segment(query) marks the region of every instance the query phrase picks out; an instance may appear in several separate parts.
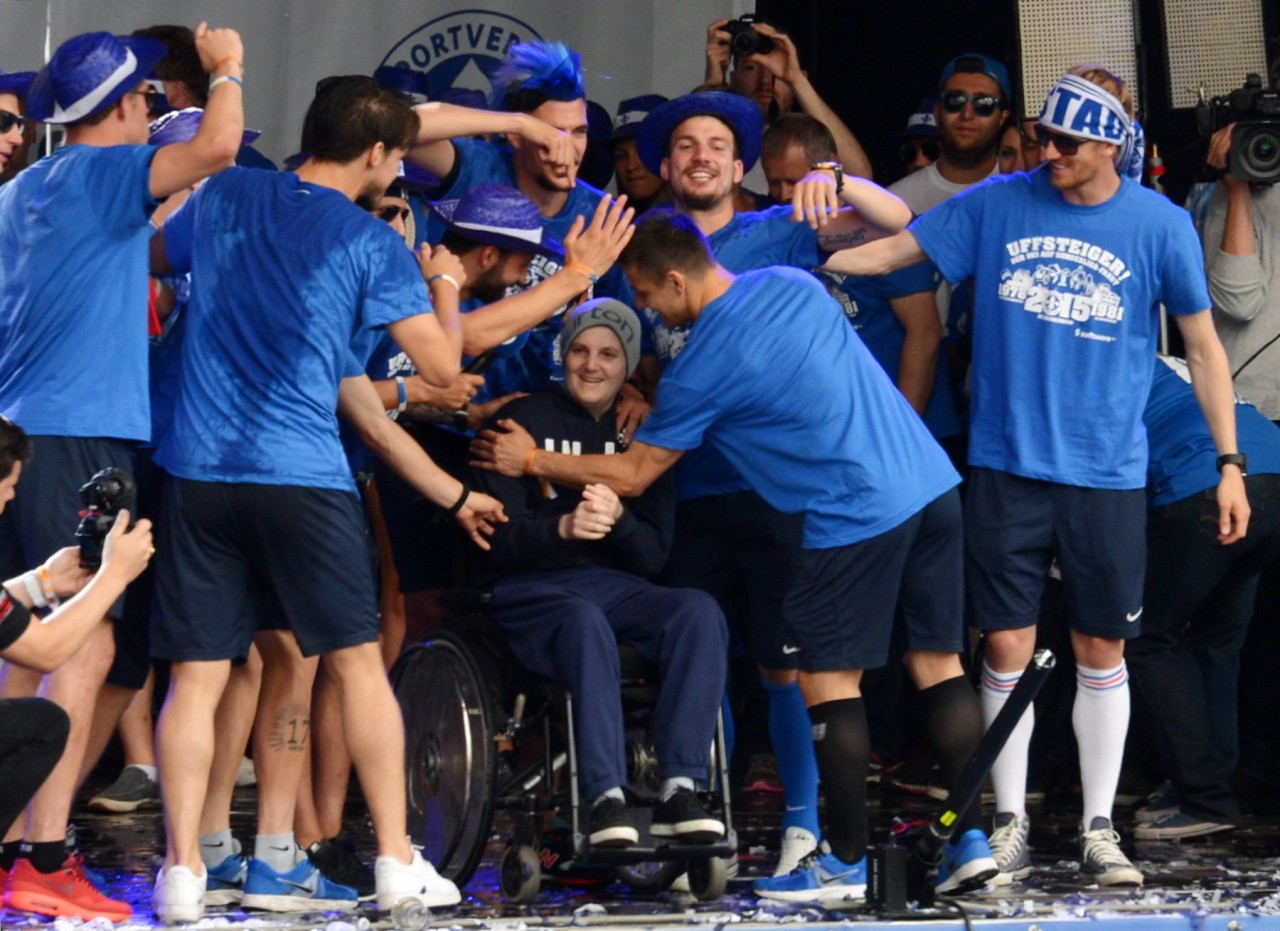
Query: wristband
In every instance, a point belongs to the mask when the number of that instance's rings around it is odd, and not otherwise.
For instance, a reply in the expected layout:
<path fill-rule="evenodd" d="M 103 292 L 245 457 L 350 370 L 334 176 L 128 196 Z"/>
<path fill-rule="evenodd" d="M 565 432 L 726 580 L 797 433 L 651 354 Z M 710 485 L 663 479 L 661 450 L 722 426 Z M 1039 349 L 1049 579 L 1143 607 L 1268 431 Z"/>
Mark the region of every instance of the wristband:
<path fill-rule="evenodd" d="M 569 270 L 580 274 L 587 278 L 591 285 L 595 285 L 600 278 L 595 274 L 591 268 L 583 263 L 575 261 L 566 262 L 563 267 Z"/>
<path fill-rule="evenodd" d="M 522 473 L 525 475 L 533 475 L 532 470 L 533 460 L 536 454 L 540 449 L 536 446 L 530 448 L 525 457 L 522 466 Z"/>
<path fill-rule="evenodd" d="M 823 170 L 832 171 L 834 175 L 836 193 L 838 195 L 842 192 L 843 186 L 843 167 L 841 163 L 836 161 L 822 161 L 816 163 L 811 166 L 811 170 Z"/>
<path fill-rule="evenodd" d="M 238 65 L 243 69 L 243 61 L 235 56 L 227 56 L 215 62 L 215 63 L 209 73 L 215 73 L 223 65 L 232 62 Z"/>
<path fill-rule="evenodd" d="M 398 400 L 398 404 L 397 411 L 402 413 L 407 409 L 407 392 L 404 376 L 396 376 L 395 380 L 397 388 Z"/>
<path fill-rule="evenodd" d="M 25 573 L 21 576 L 21 580 L 34 608 L 44 608 L 49 605 L 43 594 L 36 570 L 32 570 Z"/>
<path fill-rule="evenodd" d="M 209 92 L 222 83 L 233 83 L 243 89 L 243 80 L 237 77 L 229 75 L 222 75 L 211 80 L 208 89 Z"/>
<path fill-rule="evenodd" d="M 50 572 L 46 565 L 42 565 L 35 570 L 43 597 L 45 602 L 45 606 L 56 607 L 59 602 L 56 591 L 53 584 Z"/>
<path fill-rule="evenodd" d="M 442 280 L 453 286 L 455 290 L 460 292 L 460 286 L 457 280 L 452 276 L 446 273 L 436 273 L 427 278 L 428 286 L 438 280 Z"/>
<path fill-rule="evenodd" d="M 457 515 L 468 499 L 471 493 L 471 487 L 463 481 L 461 494 L 455 503 L 447 511 L 448 516 L 452 517 Z"/>
<path fill-rule="evenodd" d="M 1237 452 L 1222 455 L 1217 458 L 1216 463 L 1217 471 L 1221 473 L 1225 465 L 1235 465 L 1239 468 L 1241 476 L 1247 475 L 1247 461 L 1246 456 L 1242 453 Z"/>

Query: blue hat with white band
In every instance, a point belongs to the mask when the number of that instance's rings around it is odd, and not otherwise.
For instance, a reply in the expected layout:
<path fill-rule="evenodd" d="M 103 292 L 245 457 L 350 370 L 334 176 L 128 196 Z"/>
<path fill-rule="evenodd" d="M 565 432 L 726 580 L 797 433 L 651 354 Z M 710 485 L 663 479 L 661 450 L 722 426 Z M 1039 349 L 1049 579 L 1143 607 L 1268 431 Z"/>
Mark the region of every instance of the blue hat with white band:
<path fill-rule="evenodd" d="M 168 51 L 163 41 L 141 37 L 118 37 L 102 31 L 73 37 L 62 44 L 45 67 L 38 72 L 28 95 L 27 108 L 31 118 L 44 123 L 69 124 L 78 122 L 111 106 L 148 76 Z"/>

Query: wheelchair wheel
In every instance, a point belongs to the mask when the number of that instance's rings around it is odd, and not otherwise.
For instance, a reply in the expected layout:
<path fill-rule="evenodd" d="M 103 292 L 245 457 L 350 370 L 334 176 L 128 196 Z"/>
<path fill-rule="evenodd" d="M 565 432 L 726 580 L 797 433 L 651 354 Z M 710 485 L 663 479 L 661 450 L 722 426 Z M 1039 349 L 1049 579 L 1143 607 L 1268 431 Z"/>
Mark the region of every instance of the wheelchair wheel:
<path fill-rule="evenodd" d="M 646 861 L 641 863 L 627 864 L 618 864 L 614 866 L 616 878 L 634 892 L 642 895 L 659 893 L 667 890 L 679 875 L 685 871 L 687 864 L 683 861 Z"/>
<path fill-rule="evenodd" d="M 508 845 L 501 860 L 499 881 L 501 893 L 506 900 L 514 904 L 525 904 L 535 901 L 540 892 L 542 875 L 541 866 L 536 849 L 529 844 Z"/>
<path fill-rule="evenodd" d="M 725 859 L 714 857 L 688 861 L 688 876 L 691 893 L 701 902 L 715 901 L 724 895 L 727 885 L 728 865 Z"/>
<path fill-rule="evenodd" d="M 470 879 L 484 852 L 492 818 L 496 776 L 494 712 L 486 688 L 463 640 L 445 630 L 404 652 L 392 670 L 393 687 L 403 715 L 406 739 L 408 823 L 411 836 L 438 871 L 461 887 Z"/>

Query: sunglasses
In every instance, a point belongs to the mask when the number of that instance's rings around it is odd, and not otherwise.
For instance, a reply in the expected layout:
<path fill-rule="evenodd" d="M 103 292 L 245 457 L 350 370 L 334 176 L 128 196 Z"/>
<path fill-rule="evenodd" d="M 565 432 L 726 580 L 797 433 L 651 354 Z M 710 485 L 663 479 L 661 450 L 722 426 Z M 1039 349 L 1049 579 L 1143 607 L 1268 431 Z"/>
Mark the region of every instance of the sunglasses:
<path fill-rule="evenodd" d="M 27 118 L 18 115 L 8 111 L 0 110 L 0 133 L 6 133 L 16 127 L 21 132 L 25 131 L 28 122 Z"/>
<path fill-rule="evenodd" d="M 972 95 L 959 91 L 951 91 L 941 94 L 940 103 L 943 110 L 953 115 L 962 112 L 967 104 L 971 105 L 975 114 L 981 117 L 989 117 L 998 110 L 1006 108 L 1007 104 L 1004 99 L 990 95 Z"/>
<path fill-rule="evenodd" d="M 932 162 L 937 160 L 940 156 L 940 144 L 933 140 L 903 142 L 899 148 L 899 156 L 903 164 L 911 164 L 919 154 L 923 154 L 925 158 Z"/>
<path fill-rule="evenodd" d="M 379 209 L 376 214 L 380 220 L 390 223 L 398 217 L 402 220 L 406 220 L 411 212 L 410 208 L 406 207 L 400 207 L 393 205 L 389 205 Z"/>
<path fill-rule="evenodd" d="M 1035 137 L 1038 144 L 1043 148 L 1052 143 L 1059 154 L 1070 157 L 1075 155 L 1082 144 L 1089 140 L 1082 140 L 1050 130 L 1038 123 L 1035 129 Z"/>
<path fill-rule="evenodd" d="M 161 95 L 161 91 L 153 86 L 149 86 L 144 90 L 127 92 L 130 94 L 143 96 L 148 112 L 157 108 Z"/>

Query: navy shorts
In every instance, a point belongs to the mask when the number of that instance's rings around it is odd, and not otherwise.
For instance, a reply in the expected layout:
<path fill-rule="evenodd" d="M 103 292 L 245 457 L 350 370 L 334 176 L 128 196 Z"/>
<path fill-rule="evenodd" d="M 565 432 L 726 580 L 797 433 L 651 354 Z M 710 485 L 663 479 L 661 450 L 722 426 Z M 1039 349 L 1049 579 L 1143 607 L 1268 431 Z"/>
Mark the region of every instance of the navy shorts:
<path fill-rule="evenodd" d="M 344 491 L 303 487 L 202 482 L 170 477 L 166 480 L 156 538 L 156 611 L 150 630 L 154 657 L 178 661 L 243 659 L 259 626 L 279 626 L 278 619 L 294 633 L 304 656 L 311 656 L 377 640 L 379 632 L 374 586 L 368 564 L 367 527 L 358 497 Z M 268 613 L 264 606 L 273 602 L 277 607 Z"/>
<path fill-rule="evenodd" d="M 445 510 L 423 496 L 382 461 L 374 461 L 374 472 L 393 559 L 400 581 L 400 592 L 407 593 L 458 587 L 465 571 L 460 561 L 470 550 L 470 542 L 456 521 L 446 515 Z M 467 480 L 469 476 L 467 465 L 470 437 L 434 425 L 409 423 L 403 426 L 441 469 L 459 480 Z"/>
<path fill-rule="evenodd" d="M 51 436 L 32 436 L 35 457 L 22 468 L 15 498 L 0 516 L 0 534 L 7 538 L 0 548 L 7 561 L 2 578 L 10 578 L 41 564 L 60 548 L 78 545 L 75 535 L 82 506 L 79 490 L 97 471 L 114 466 L 132 474 L 134 442 L 118 439 Z M 123 595 L 107 613 L 114 619 L 123 615 Z"/>
<path fill-rule="evenodd" d="M 887 663 L 896 610 L 901 611 L 905 649 L 958 654 L 964 649 L 962 516 L 959 493 L 952 488 L 896 527 L 870 539 L 841 547 L 802 550 L 799 572 L 785 607 L 786 626 L 796 647 L 799 669 L 808 672 L 874 669 Z"/>
<path fill-rule="evenodd" d="M 1022 477 L 996 470 L 973 468 L 970 473 L 965 501 L 966 575 L 973 625 L 984 630 L 1020 629 L 1037 624 L 1045 581 L 1056 556 L 1067 602 L 1069 626 L 1078 633 L 1112 639 L 1132 639 L 1140 634 L 1146 559 L 1146 497 L 1144 489 L 1124 490 L 1084 488 Z"/>
<path fill-rule="evenodd" d="M 678 503 L 673 546 L 660 581 L 667 587 L 699 589 L 713 595 L 726 615 L 732 635 L 741 641 L 747 654 L 766 669 L 795 669 L 797 657 L 783 624 L 783 606 L 794 579 L 803 533 L 803 514 L 782 514 L 752 490 L 728 494 L 706 496 Z"/>
<path fill-rule="evenodd" d="M 151 565 L 130 585 L 125 595 L 123 612 L 114 625 L 115 643 L 115 656 L 106 680 L 109 684 L 132 689 L 142 689 L 151 668 L 150 643 L 150 618 L 154 602 L 154 571 Z M 133 474 L 137 487 L 136 516 L 155 520 L 159 511 L 160 497 L 165 471 L 153 462 L 154 448 L 146 447 L 135 450 Z"/>

